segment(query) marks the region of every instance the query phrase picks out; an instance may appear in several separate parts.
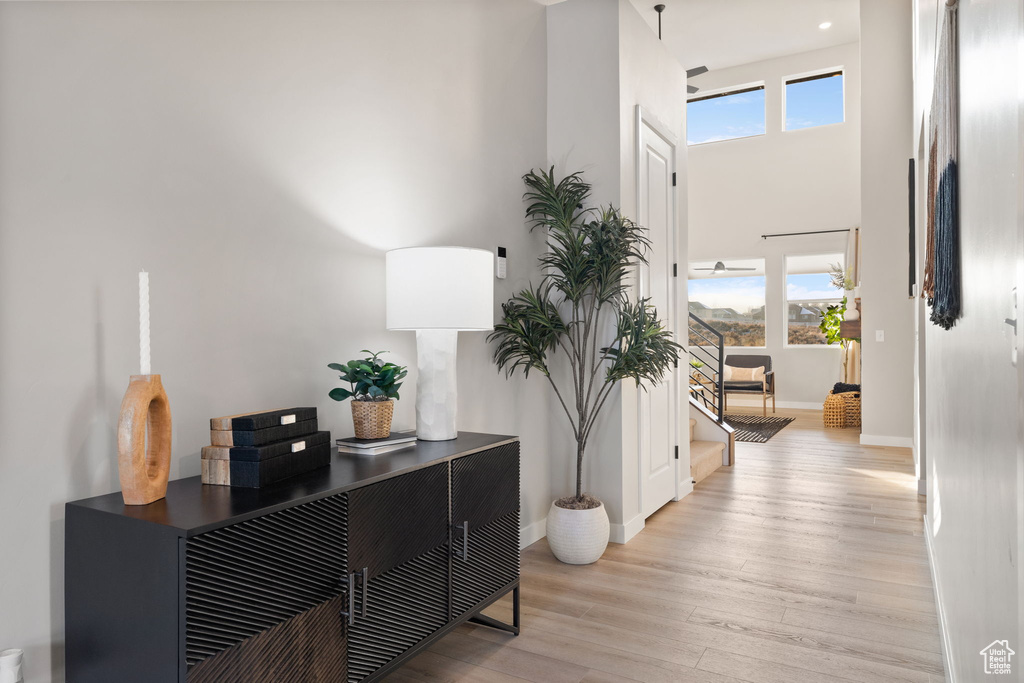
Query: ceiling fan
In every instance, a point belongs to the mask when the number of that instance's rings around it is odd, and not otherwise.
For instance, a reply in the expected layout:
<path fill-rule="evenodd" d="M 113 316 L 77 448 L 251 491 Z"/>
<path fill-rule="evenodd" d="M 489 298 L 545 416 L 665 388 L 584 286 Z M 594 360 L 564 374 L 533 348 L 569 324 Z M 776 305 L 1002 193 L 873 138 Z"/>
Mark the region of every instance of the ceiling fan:
<path fill-rule="evenodd" d="M 666 7 L 664 4 L 658 4 L 653 7 L 658 16 L 658 37 L 660 41 L 662 38 L 662 14 Z M 688 79 L 708 71 L 707 67 L 702 65 L 685 71 Z M 693 94 L 699 91 L 698 86 L 687 85 L 687 94 Z"/>
<path fill-rule="evenodd" d="M 695 268 L 692 270 L 705 270 L 712 271 L 712 274 L 729 271 L 753 271 L 757 269 L 753 267 L 726 267 L 723 262 L 719 261 L 715 263 L 714 268 L 704 267 Z"/>
<path fill-rule="evenodd" d="M 686 71 L 687 79 L 705 73 L 709 70 L 707 67 L 702 65 L 702 66 L 695 67 Z M 698 86 L 687 85 L 687 90 L 688 94 L 693 94 L 699 91 Z"/>

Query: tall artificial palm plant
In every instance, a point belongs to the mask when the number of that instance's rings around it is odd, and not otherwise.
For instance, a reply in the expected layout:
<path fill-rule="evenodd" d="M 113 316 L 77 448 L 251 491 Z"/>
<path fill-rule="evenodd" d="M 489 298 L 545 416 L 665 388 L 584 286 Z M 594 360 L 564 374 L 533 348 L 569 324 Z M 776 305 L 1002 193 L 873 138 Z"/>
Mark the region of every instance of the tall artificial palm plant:
<path fill-rule="evenodd" d="M 540 259 L 543 274 L 539 285 L 521 291 L 502 306 L 504 317 L 488 338 L 496 343 L 494 361 L 509 376 L 520 369 L 526 377 L 532 369 L 541 372 L 551 385 L 569 421 L 576 441 L 576 503 L 583 503 L 582 468 L 587 444 L 602 409 L 617 381 L 632 377 L 640 387 L 644 381 L 656 384 L 676 365 L 682 347 L 674 341 L 648 300 L 629 297 L 629 277 L 636 267 L 646 263 L 650 241 L 641 227 L 610 206 L 604 209 L 584 208 L 592 189 L 576 172 L 556 182 L 553 167 L 548 171 L 531 171 L 525 175 L 527 214 L 532 229 L 547 229 L 549 249 Z M 571 370 L 572 386 L 562 386 L 551 371 L 551 359 L 560 353 L 567 358 Z"/>

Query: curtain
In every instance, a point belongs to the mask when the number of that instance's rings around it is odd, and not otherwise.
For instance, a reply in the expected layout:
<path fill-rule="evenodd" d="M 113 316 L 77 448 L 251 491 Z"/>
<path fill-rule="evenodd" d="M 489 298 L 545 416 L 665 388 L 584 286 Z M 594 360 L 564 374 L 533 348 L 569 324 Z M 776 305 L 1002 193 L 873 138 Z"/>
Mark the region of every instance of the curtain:
<path fill-rule="evenodd" d="M 859 342 L 851 341 L 846 348 L 842 352 L 843 368 L 841 381 L 848 384 L 861 384 L 861 346 Z"/>
<path fill-rule="evenodd" d="M 845 255 L 846 267 L 855 286 L 860 286 L 860 255 L 859 228 L 853 228 L 849 231 Z M 849 305 L 852 307 L 852 300 Z"/>

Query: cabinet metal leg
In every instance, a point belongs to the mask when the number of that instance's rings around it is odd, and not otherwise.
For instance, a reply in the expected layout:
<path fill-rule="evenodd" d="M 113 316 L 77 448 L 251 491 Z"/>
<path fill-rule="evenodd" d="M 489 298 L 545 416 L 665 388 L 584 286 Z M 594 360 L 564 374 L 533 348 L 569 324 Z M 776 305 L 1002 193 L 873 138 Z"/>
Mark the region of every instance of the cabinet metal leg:
<path fill-rule="evenodd" d="M 520 588 L 517 584 L 512 590 L 513 602 L 513 624 L 510 625 L 493 618 L 480 613 L 475 614 L 466 621 L 475 623 L 508 632 L 514 635 L 519 635 L 521 618 L 520 607 Z"/>
<path fill-rule="evenodd" d="M 520 630 L 520 623 L 521 619 L 520 612 L 520 587 L 518 584 L 513 591 L 513 625 L 515 630 L 515 634 L 518 635 Z"/>

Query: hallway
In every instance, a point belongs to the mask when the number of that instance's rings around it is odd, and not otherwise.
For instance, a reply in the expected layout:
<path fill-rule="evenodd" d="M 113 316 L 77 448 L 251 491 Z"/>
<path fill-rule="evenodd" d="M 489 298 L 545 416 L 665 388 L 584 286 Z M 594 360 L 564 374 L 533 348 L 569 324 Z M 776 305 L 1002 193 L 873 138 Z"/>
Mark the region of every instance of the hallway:
<path fill-rule="evenodd" d="M 570 682 L 655 681 L 821 683 L 836 681 L 937 683 L 944 680 L 940 644 L 922 526 L 925 499 L 917 497 L 910 449 L 859 446 L 857 430 L 823 430 L 819 411 L 778 410 L 797 419 L 766 444 L 738 444 L 737 464 L 709 476 L 683 502 L 671 503 L 647 520 L 647 528 L 626 545 L 612 545 L 597 564 L 576 568 L 555 561 L 543 539 L 523 551 L 523 633 L 517 638 L 480 626 L 462 626 L 387 680 L 392 681 L 503 681 Z M 512 618 L 507 599 L 487 611 L 498 618 Z"/>

